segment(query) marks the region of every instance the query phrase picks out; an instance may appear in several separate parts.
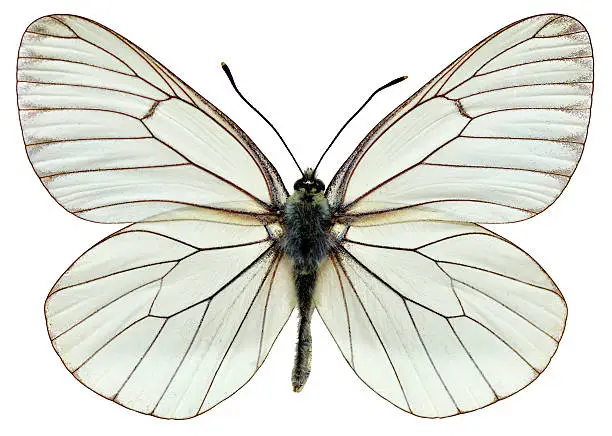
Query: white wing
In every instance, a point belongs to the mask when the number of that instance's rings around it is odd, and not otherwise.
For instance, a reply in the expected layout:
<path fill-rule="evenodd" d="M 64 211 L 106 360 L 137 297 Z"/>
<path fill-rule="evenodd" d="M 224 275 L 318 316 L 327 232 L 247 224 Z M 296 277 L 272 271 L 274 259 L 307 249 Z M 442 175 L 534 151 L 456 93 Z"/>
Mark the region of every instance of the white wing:
<path fill-rule="evenodd" d="M 248 381 L 264 361 L 274 341 L 295 306 L 290 267 L 263 226 L 246 226 L 186 219 L 132 225 L 106 238 L 79 258 L 56 283 L 47 300 L 45 308 L 49 333 L 53 346 L 68 370 L 82 383 L 97 393 L 130 409 L 160 417 L 178 419 L 189 418 L 204 412 L 230 396 Z"/>
<path fill-rule="evenodd" d="M 51 195 L 67 210 L 85 219 L 101 222 L 134 222 L 194 205 L 206 209 L 265 215 L 285 201 L 286 191 L 275 169 L 243 131 L 228 118 L 140 48 L 114 32 L 90 20 L 70 15 L 55 15 L 41 18 L 32 23 L 25 32 L 20 46 L 17 75 L 18 105 L 26 149 L 35 171 Z"/>
<path fill-rule="evenodd" d="M 533 259 L 511 243 L 475 224 L 425 221 L 414 221 L 380 226 L 348 228 L 339 253 L 322 266 L 315 292 L 316 307 L 347 361 L 361 379 L 378 394 L 405 411 L 424 417 L 444 417 L 481 408 L 513 394 L 532 382 L 546 367 L 556 350 L 564 328 L 567 312 L 563 297 L 551 279 Z"/>
<path fill-rule="evenodd" d="M 542 211 L 555 201 L 568 182 L 582 153 L 589 121 L 593 83 L 593 61 L 590 40 L 584 27 L 570 16 L 540 15 L 519 21 L 490 36 L 468 51 L 377 125 L 344 164 L 329 186 L 327 194 L 331 204 L 341 214 L 351 217 L 367 215 L 372 217 L 383 212 L 393 211 L 384 218 L 388 222 L 391 215 L 399 219 L 440 219 L 454 221 L 502 223 L 526 219 Z"/>

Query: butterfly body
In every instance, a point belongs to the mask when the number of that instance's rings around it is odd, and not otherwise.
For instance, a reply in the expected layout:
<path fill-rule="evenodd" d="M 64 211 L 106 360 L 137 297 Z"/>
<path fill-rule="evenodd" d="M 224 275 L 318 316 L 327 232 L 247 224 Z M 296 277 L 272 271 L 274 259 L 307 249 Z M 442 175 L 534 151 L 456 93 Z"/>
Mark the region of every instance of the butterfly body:
<path fill-rule="evenodd" d="M 301 390 L 307 379 L 310 372 L 311 346 L 310 322 L 314 308 L 314 291 L 318 267 L 333 245 L 333 239 L 329 231 L 332 223 L 329 204 L 324 194 L 324 184 L 316 178 L 311 170 L 307 170 L 303 178 L 299 179 L 294 185 L 295 191 L 287 200 L 284 210 L 284 232 L 281 244 L 282 250 L 288 255 L 292 262 L 299 319 L 298 338 L 292 381 L 295 391 Z"/>

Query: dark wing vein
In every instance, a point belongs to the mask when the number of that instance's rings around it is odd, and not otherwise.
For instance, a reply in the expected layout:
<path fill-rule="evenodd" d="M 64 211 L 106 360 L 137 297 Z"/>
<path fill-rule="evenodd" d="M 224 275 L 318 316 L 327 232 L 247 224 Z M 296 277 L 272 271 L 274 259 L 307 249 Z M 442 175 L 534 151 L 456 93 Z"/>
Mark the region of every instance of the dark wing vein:
<path fill-rule="evenodd" d="M 345 276 L 352 290 L 360 305 L 382 348 L 391 366 L 401 391 L 407 407 L 410 412 L 411 409 L 405 391 L 398 374 L 394 364 L 378 331 L 370 317 L 357 291 L 341 261 L 339 257 L 337 257 L 337 261 Z"/>
<path fill-rule="evenodd" d="M 262 279 L 260 284 L 250 303 L 248 308 L 239 325 L 223 356 L 218 364 L 210 383 L 198 410 L 199 411 L 201 410 L 211 390 L 217 375 L 231 348 L 236 338 L 240 332 L 244 323 L 250 312 L 252 308 L 255 301 L 259 295 L 263 286 L 276 262 L 278 260 L 279 254 L 276 252 L 275 257 L 268 267 L 267 271 Z"/>
<path fill-rule="evenodd" d="M 496 402 L 500 398 L 499 396 L 473 357 L 457 333 L 454 327 L 447 317 L 447 322 L 453 333 L 456 338 L 465 352 L 467 354 L 471 361 L 478 371 L 480 375 L 494 395 Z"/>
<path fill-rule="evenodd" d="M 458 406 L 453 396 L 447 386 L 444 380 L 438 370 L 423 340 L 420 332 L 414 320 L 409 308 L 407 304 L 407 300 L 404 298 L 404 305 L 408 314 L 412 324 L 417 334 L 419 341 L 425 352 L 431 365 L 449 397 L 453 403 L 454 407 L 460 412 L 462 411 Z"/>
<path fill-rule="evenodd" d="M 164 397 L 167 391 L 174 380 L 179 370 L 182 366 L 187 356 L 191 350 L 202 325 L 205 317 L 207 313 L 210 306 L 210 301 L 209 301 L 202 315 L 198 325 L 194 331 L 194 332 L 188 346 L 185 351 L 180 361 L 174 370 L 172 375 L 168 381 L 163 391 L 152 410 L 150 414 L 153 414 L 157 408 Z"/>
<path fill-rule="evenodd" d="M 344 307 L 346 315 L 347 326 L 349 339 L 350 355 L 350 363 L 353 368 L 355 368 L 354 360 L 353 341 L 351 326 L 350 316 L 348 308 L 344 286 L 334 257 L 330 257 L 332 264 L 338 278 L 339 288 L 341 292 Z"/>
<path fill-rule="evenodd" d="M 120 387 L 111 400 L 115 401 L 117 397 L 128 382 L 136 371 L 151 349 L 161 334 L 169 319 L 165 319 L 162 324 L 159 330 L 146 350 L 140 358 L 135 366 L 131 371 L 127 378 L 125 379 Z"/>

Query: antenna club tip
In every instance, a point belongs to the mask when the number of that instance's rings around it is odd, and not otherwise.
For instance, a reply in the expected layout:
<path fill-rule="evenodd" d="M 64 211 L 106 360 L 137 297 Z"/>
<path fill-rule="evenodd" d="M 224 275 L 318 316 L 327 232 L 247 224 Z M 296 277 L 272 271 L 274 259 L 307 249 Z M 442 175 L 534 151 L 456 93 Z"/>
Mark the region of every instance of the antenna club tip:
<path fill-rule="evenodd" d="M 402 76 L 403 80 L 409 79 L 408 78 L 408 76 Z"/>
<path fill-rule="evenodd" d="M 221 63 L 221 67 L 225 67 L 226 65 L 226 63 L 222 61 Z"/>

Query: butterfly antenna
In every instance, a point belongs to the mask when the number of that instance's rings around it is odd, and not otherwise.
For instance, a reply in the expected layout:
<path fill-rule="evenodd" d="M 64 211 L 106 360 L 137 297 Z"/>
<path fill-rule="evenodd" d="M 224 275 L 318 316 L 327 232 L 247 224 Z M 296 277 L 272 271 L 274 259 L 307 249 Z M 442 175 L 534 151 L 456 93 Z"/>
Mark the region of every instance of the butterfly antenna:
<path fill-rule="evenodd" d="M 301 168 L 293 154 L 284 140 L 278 131 L 267 118 L 246 99 L 239 90 L 236 85 L 234 79 L 228 66 L 223 62 L 221 64 L 222 68 L 227 76 L 232 86 L 236 92 L 245 103 L 252 109 L 271 127 L 280 139 L 285 147 L 286 148 L 301 174 L 304 175 L 304 173 Z"/>
<path fill-rule="evenodd" d="M 385 89 L 392 86 L 397 84 L 407 79 L 407 76 L 402 76 L 391 81 L 375 90 L 362 105 L 345 123 L 340 129 L 325 150 L 321 156 L 317 164 L 314 169 L 315 175 L 317 169 L 324 157 L 341 133 L 347 126 L 360 112 L 373 98 L 376 94 Z"/>

